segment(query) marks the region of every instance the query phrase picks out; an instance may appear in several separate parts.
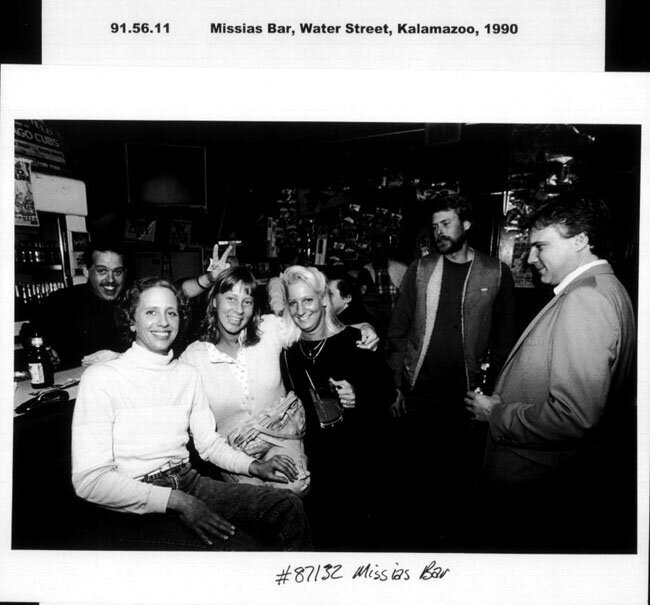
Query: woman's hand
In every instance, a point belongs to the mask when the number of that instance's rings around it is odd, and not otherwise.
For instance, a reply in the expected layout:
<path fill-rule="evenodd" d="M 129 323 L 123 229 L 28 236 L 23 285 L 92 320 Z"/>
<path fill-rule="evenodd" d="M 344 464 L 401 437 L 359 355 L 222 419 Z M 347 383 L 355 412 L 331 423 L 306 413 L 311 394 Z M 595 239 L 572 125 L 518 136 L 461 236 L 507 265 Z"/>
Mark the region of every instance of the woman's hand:
<path fill-rule="evenodd" d="M 376 331 L 372 325 L 366 322 L 355 325 L 361 332 L 361 340 L 356 343 L 358 348 L 376 351 L 380 340 Z"/>
<path fill-rule="evenodd" d="M 210 509 L 204 501 L 179 490 L 172 490 L 166 510 L 172 510 L 178 513 L 181 520 L 191 529 L 208 545 L 213 545 L 212 538 L 227 540 L 235 534 L 235 526 Z"/>
<path fill-rule="evenodd" d="M 356 395 L 354 387 L 346 380 L 335 380 L 331 378 L 329 380 L 336 390 L 342 407 L 349 409 L 355 407 L 356 403 Z"/>
<path fill-rule="evenodd" d="M 215 244 L 213 248 L 213 254 L 210 260 L 210 263 L 207 269 L 207 274 L 211 282 L 214 283 L 220 273 L 230 267 L 230 263 L 226 262 L 232 251 L 232 245 L 228 245 L 223 254 L 219 258 L 219 244 Z"/>
<path fill-rule="evenodd" d="M 298 471 L 295 462 L 291 457 L 284 455 L 277 455 L 264 462 L 256 461 L 251 463 L 248 474 L 264 480 L 281 483 L 287 483 L 298 480 Z"/>

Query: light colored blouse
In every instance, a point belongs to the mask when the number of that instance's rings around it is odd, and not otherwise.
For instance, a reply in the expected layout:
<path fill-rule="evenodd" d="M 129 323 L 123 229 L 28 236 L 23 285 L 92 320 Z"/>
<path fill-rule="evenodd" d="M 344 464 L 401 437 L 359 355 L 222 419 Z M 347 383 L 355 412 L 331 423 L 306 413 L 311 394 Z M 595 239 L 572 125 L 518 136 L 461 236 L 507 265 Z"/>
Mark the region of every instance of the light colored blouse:
<path fill-rule="evenodd" d="M 189 345 L 179 359 L 196 368 L 201 376 L 209 404 L 216 420 L 217 429 L 221 434 L 226 435 L 253 415 L 263 410 L 286 394 L 281 377 L 279 360 L 282 348 L 295 340 L 296 333 L 287 330 L 282 320 L 274 315 L 263 315 L 260 322 L 260 341 L 254 345 L 241 347 L 235 359 L 217 349 L 212 343 L 196 341 Z"/>

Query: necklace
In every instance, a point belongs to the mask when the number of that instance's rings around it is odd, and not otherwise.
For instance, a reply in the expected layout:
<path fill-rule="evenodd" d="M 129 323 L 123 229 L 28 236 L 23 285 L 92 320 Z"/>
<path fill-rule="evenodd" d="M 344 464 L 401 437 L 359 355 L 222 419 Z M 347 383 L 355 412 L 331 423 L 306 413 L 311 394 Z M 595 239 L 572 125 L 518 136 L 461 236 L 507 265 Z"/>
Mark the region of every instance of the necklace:
<path fill-rule="evenodd" d="M 319 341 L 317 345 L 313 347 L 307 347 L 307 350 L 303 345 L 303 339 L 299 340 L 299 346 L 300 350 L 304 357 L 314 363 L 316 359 L 322 351 L 327 341 L 326 337 L 325 339 Z"/>

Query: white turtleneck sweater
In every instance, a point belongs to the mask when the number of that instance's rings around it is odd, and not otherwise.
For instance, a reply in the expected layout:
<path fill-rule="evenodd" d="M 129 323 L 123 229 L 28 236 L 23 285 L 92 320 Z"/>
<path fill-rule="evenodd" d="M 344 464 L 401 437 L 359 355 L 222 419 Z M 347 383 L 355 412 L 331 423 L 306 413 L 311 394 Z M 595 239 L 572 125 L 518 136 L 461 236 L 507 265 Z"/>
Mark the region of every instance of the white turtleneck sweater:
<path fill-rule="evenodd" d="M 133 342 L 132 347 L 117 359 L 91 366 L 84 372 L 79 386 L 72 423 L 72 479 L 76 492 L 80 497 L 114 510 L 137 513 L 165 512 L 172 489 L 140 482 L 136 478 L 157 470 L 167 463 L 180 463 L 189 460 L 187 445 L 190 430 L 199 456 L 233 473 L 246 474 L 254 459 L 230 447 L 224 437 L 214 430 L 214 420 L 206 399 L 199 375 L 195 369 L 172 358 L 172 351 L 167 356 L 154 353 Z"/>

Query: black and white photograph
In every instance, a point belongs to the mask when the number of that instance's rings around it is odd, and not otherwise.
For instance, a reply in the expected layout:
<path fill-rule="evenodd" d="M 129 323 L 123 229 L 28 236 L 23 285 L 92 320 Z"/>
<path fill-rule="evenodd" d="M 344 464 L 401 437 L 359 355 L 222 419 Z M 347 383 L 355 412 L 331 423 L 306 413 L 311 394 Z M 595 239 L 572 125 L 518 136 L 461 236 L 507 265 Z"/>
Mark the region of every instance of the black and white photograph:
<path fill-rule="evenodd" d="M 215 556 L 252 563 L 262 556 L 270 585 L 308 583 L 307 575 L 337 581 L 420 591 L 426 580 L 459 582 L 458 566 L 510 558 L 520 565 L 537 557 L 636 557 L 643 523 L 638 449 L 637 378 L 642 151 L 642 119 L 621 123 L 604 119 L 587 121 L 503 120 L 439 121 L 49 119 L 17 119 L 13 126 L 51 133 L 66 161 L 55 171 L 41 170 L 34 200 L 39 226 L 15 226 L 14 404 L 10 552 L 110 557 L 111 565 L 123 557 L 198 556 L 203 567 Z M 132 145 L 205 150 L 205 206 L 129 199 L 127 149 Z M 57 195 L 38 197 L 38 191 L 59 191 L 58 179 L 77 183 L 78 209 L 57 208 Z M 80 277 L 72 269 L 80 231 L 89 234 Z M 145 237 L 127 237 L 128 225 L 156 225 Z M 184 243 L 174 236 L 179 224 L 191 225 L 191 239 Z M 171 177 L 158 191 L 163 198 L 178 186 Z"/>
<path fill-rule="evenodd" d="M 320 551 L 627 553 L 636 552 L 636 335 L 639 235 L 640 126 L 603 124 L 59 121 L 17 123 L 17 128 L 53 132 L 65 157 L 65 173 L 85 184 L 87 214 L 80 215 L 89 235 L 82 280 L 70 273 L 75 249 L 64 212 L 36 198 L 39 226 L 15 226 L 15 408 L 12 545 L 16 549 L 292 549 L 244 518 L 231 537 L 217 521 L 204 527 L 171 506 L 177 479 L 189 472 L 232 490 L 238 508 L 266 493 L 290 494 L 306 520 L 300 549 Z M 150 190 L 161 197 L 134 204 L 129 193 L 128 150 L 135 140 L 143 150 L 172 145 L 177 155 L 205 147 L 207 158 L 206 208 L 168 202 L 181 189 L 171 176 Z M 163 294 L 179 317 L 138 325 L 138 310 L 148 290 Z M 614 293 L 600 293 L 600 278 L 583 282 L 575 308 L 557 289 L 567 276 L 588 263 Z M 193 366 L 200 386 L 167 382 L 149 358 Z M 179 221 L 194 224 L 192 263 L 171 263 L 187 249 L 175 236 Z M 185 398 L 191 424 L 173 427 L 171 411 Z M 127 233 L 144 212 L 149 217 L 139 238 Z M 560 249 L 582 234 L 589 242 L 577 251 Z M 226 514 L 207 498 L 188 492 L 216 515 Z M 239 544 L 235 538 L 244 531 L 267 539 Z M 33 483 L 44 458 L 50 461 L 46 479 Z M 43 511 L 38 496 L 46 488 L 49 505 Z M 217 430 L 218 442 L 195 443 Z M 217 245 L 222 240 L 242 242 L 235 248 Z"/>
<path fill-rule="evenodd" d="M 642 603 L 647 595 L 648 527 L 648 327 L 648 127 L 650 84 L 646 74 L 597 73 L 605 3 L 587 17 L 569 11 L 552 39 L 548 13 L 539 14 L 537 40 L 523 5 L 496 19 L 493 6 L 479 9 L 453 44 L 424 18 L 432 11 L 422 3 L 409 19 L 387 3 L 366 23 L 363 2 L 350 4 L 335 20 L 318 21 L 319 9 L 280 2 L 263 20 L 247 2 L 229 17 L 179 9 L 123 17 L 95 2 L 95 17 L 80 3 L 76 28 L 58 0 L 43 1 L 43 66 L 2 65 L 0 140 L 2 373 L 5 413 L 0 424 L 1 600 L 50 603 L 298 603 L 302 602 L 417 603 Z M 65 66 L 74 44 L 84 48 L 77 67 Z M 530 73 L 515 73 L 519 53 L 530 59 Z M 571 42 L 563 34 L 579 21 L 586 27 Z M 53 32 L 65 33 L 69 45 L 54 43 Z M 453 19 L 459 8 L 445 7 L 444 19 Z"/>

